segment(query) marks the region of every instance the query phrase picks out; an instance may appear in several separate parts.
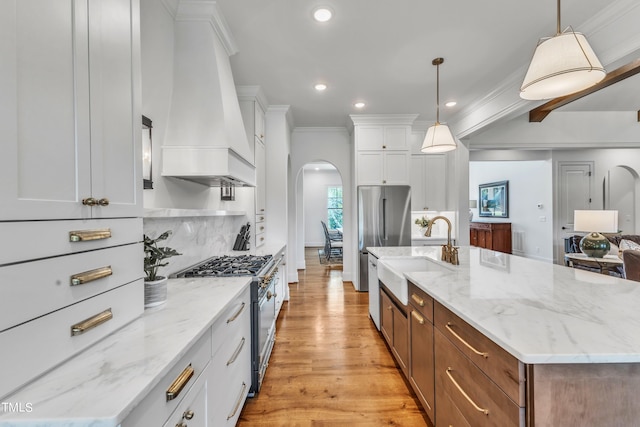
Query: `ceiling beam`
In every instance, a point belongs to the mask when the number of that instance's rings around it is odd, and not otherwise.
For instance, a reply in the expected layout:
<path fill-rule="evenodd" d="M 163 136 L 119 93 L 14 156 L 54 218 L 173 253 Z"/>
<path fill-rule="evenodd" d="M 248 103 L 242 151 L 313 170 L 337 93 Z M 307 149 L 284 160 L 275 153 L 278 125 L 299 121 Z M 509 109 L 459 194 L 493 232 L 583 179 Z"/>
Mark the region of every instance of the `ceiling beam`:
<path fill-rule="evenodd" d="M 627 78 L 640 73 L 640 59 L 635 60 L 608 73 L 603 80 L 595 85 L 581 91 L 575 93 L 552 99 L 544 104 L 537 107 L 529 112 L 529 122 L 541 122 L 554 110 L 568 104 L 585 96 L 605 88 Z"/>

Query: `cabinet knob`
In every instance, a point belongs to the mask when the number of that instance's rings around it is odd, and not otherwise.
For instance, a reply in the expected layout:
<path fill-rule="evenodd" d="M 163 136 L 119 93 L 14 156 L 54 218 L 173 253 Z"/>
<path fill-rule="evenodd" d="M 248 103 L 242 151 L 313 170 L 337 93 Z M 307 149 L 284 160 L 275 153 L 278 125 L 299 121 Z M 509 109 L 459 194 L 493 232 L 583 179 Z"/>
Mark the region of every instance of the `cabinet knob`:
<path fill-rule="evenodd" d="M 86 206 L 94 206 L 99 202 L 94 198 L 90 197 L 82 200 L 82 204 Z"/>
<path fill-rule="evenodd" d="M 386 145 L 383 145 L 382 148 L 385 149 L 387 148 Z"/>
<path fill-rule="evenodd" d="M 187 420 L 189 420 L 193 419 L 194 415 L 194 412 L 192 410 L 188 410 L 183 414 L 183 418 Z"/>
<path fill-rule="evenodd" d="M 108 206 L 110 202 L 109 201 L 107 198 L 102 198 L 97 201 L 97 203 L 98 205 L 103 206 Z"/>

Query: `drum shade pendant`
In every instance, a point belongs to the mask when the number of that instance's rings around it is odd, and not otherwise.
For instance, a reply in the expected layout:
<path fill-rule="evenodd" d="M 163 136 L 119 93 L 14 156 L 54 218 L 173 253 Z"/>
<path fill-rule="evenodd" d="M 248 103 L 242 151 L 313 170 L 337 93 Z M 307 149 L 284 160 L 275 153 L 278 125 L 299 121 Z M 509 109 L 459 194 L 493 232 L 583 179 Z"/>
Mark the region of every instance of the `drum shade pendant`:
<path fill-rule="evenodd" d="M 436 107 L 437 105 L 437 110 L 436 121 L 434 125 L 428 128 L 426 135 L 421 148 L 421 151 L 427 153 L 438 153 L 450 151 L 456 149 L 457 147 L 455 140 L 448 126 L 444 125 L 439 122 L 439 66 L 444 62 L 444 58 L 434 58 L 432 64 L 436 66 L 437 70 Z"/>
<path fill-rule="evenodd" d="M 520 97 L 527 100 L 543 100 L 567 95 L 590 87 L 601 81 L 606 76 L 606 72 L 583 34 L 575 32 L 569 27 L 561 33 L 560 14 L 560 0 L 557 0 L 557 21 L 556 36 L 540 39 L 537 46 L 520 90 Z"/>

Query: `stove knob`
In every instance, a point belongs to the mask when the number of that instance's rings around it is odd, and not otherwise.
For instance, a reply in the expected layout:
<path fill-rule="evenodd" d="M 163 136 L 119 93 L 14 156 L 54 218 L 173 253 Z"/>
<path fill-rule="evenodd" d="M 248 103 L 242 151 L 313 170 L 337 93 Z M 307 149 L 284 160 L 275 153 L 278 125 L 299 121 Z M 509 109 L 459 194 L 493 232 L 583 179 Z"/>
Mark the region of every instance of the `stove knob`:
<path fill-rule="evenodd" d="M 276 296 L 270 291 L 268 291 L 267 294 L 267 300 L 269 300 L 274 296 Z"/>

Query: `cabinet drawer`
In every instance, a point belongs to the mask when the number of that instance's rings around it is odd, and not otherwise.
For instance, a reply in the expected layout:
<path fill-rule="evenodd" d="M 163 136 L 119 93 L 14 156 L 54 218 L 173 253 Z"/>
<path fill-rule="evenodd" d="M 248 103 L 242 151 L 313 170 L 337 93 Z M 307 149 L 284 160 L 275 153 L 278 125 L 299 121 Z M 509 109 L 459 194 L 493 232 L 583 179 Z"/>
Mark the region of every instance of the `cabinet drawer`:
<path fill-rule="evenodd" d="M 121 427 L 135 427 L 158 426 L 163 425 L 190 392 L 210 362 L 211 356 L 211 336 L 208 329 L 204 334 L 186 353 L 182 358 L 170 368 L 168 372 L 126 419 Z M 186 384 L 173 400 L 167 400 L 170 387 L 180 383 Z M 184 383 L 181 379 L 186 379 L 189 368 L 193 369 L 192 376 Z"/>
<path fill-rule="evenodd" d="M 0 222 L 0 232 L 5 242 L 12 243 L 0 246 L 0 265 L 92 250 L 142 241 L 143 233 L 142 218 L 126 218 L 120 219 L 49 221 Z M 77 239 L 69 234 L 78 231 L 84 232 L 77 235 L 84 239 L 94 239 L 90 240 L 72 241 Z"/>
<path fill-rule="evenodd" d="M 250 295 L 250 288 L 248 285 L 244 292 L 232 301 L 216 321 L 212 327 L 211 337 L 212 347 L 212 355 L 215 357 L 219 350 L 223 347 L 229 347 L 234 345 L 230 343 L 232 337 L 244 334 L 250 342 L 250 332 L 251 328 L 250 323 L 251 310 Z"/>
<path fill-rule="evenodd" d="M 438 411 L 436 414 L 436 419 L 435 426 L 461 427 L 471 427 L 460 411 L 455 405 L 449 395 L 442 388 L 437 396 L 438 407 Z"/>
<path fill-rule="evenodd" d="M 0 331 L 70 305 L 130 282 L 142 278 L 143 249 L 140 243 L 64 256 L 0 267 L 0 308 Z M 75 279 L 85 283 L 72 285 L 72 277 L 80 276 Z M 93 278 L 89 272 L 95 272 Z"/>
<path fill-rule="evenodd" d="M 172 427 L 184 425 L 186 427 L 203 427 L 207 426 L 207 372 L 208 366 L 203 373 L 198 378 L 191 389 L 186 393 L 184 398 L 175 410 L 163 427 Z"/>
<path fill-rule="evenodd" d="M 0 333 L 0 348 L 12 350 L 3 352 L 3 362 L 0 366 L 0 398 L 15 389 L 84 349 L 138 317 L 143 311 L 143 281 L 141 279 L 131 283 L 36 319 Z M 79 335 L 72 336 L 71 327 L 110 309 L 113 317 L 108 321 L 108 316 L 102 317 L 103 322 Z"/>
<path fill-rule="evenodd" d="M 433 299 L 428 295 L 421 289 L 411 282 L 408 282 L 409 286 L 409 303 L 421 314 L 430 322 L 433 323 Z"/>
<path fill-rule="evenodd" d="M 481 230 L 491 230 L 492 228 L 492 224 L 490 223 L 482 223 L 474 222 L 470 223 L 470 229 Z"/>
<path fill-rule="evenodd" d="M 446 392 L 451 398 L 452 402 L 468 422 L 475 427 L 491 426 L 510 427 L 524 426 L 524 408 L 521 408 L 506 395 L 500 388 L 443 335 L 440 331 L 435 330 L 435 345 L 436 359 L 435 366 L 436 388 L 439 397 Z M 443 409 L 438 406 L 436 414 Z"/>
<path fill-rule="evenodd" d="M 434 323 L 437 329 L 441 332 L 463 353 L 487 375 L 515 402 L 520 406 L 524 406 L 525 402 L 524 383 L 524 365 L 488 338 L 440 304 L 436 302 L 434 310 L 435 319 Z"/>

